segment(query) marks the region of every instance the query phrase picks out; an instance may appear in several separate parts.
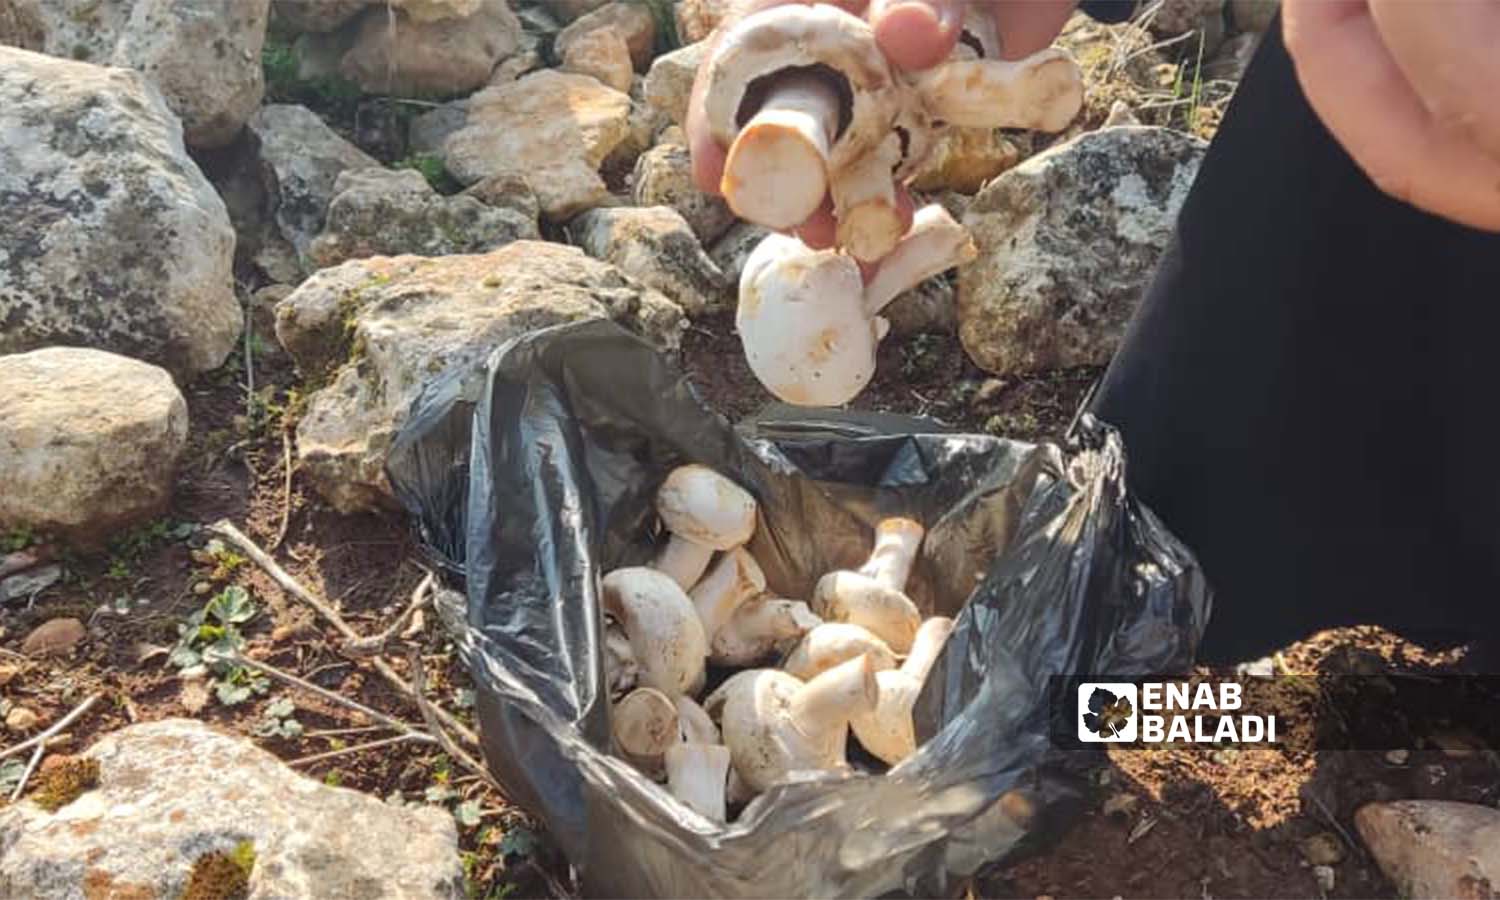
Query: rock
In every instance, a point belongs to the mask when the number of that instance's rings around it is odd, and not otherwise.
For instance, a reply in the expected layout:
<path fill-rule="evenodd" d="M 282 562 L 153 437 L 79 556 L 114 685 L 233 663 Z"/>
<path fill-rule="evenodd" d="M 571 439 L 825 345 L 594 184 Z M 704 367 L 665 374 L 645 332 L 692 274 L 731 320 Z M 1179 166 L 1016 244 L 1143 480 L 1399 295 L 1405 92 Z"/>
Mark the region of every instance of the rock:
<path fill-rule="evenodd" d="M 478 10 L 466 18 L 448 18 L 432 21 L 419 21 L 404 10 L 397 13 L 394 28 L 383 5 L 369 9 L 353 27 L 357 30 L 350 49 L 343 57 L 340 72 L 366 92 L 411 97 L 447 97 L 472 91 L 484 85 L 498 62 L 520 49 L 522 25 L 505 0 L 484 0 Z"/>
<path fill-rule="evenodd" d="M 693 316 L 722 309 L 730 294 L 730 282 L 704 251 L 686 220 L 673 209 L 658 206 L 649 208 L 606 208 L 591 210 L 578 217 L 570 226 L 580 246 L 592 257 L 611 263 L 646 286 L 660 291 Z"/>
<path fill-rule="evenodd" d="M 998 129 L 951 128 L 940 139 L 916 176 L 912 186 L 919 190 L 930 191 L 952 190 L 968 194 L 974 194 L 988 181 L 1017 164 L 1022 156 L 1021 150 Z"/>
<path fill-rule="evenodd" d="M 1333 867 L 1326 865 L 1319 865 L 1312 868 L 1314 879 L 1320 889 L 1325 895 L 1332 892 L 1336 885 L 1336 872 Z"/>
<path fill-rule="evenodd" d="M 534 50 L 522 50 L 504 60 L 496 66 L 487 82 L 489 86 L 511 84 L 529 72 L 542 68 L 544 62 L 539 52 Z"/>
<path fill-rule="evenodd" d="M 771 232 L 763 227 L 745 222 L 736 222 L 709 250 L 710 257 L 736 290 L 745 265 L 756 246 Z"/>
<path fill-rule="evenodd" d="M 1267 656 L 1255 660 L 1243 662 L 1235 666 L 1235 675 L 1240 678 L 1251 678 L 1259 680 L 1271 680 L 1275 678 L 1275 660 L 1271 657 Z"/>
<path fill-rule="evenodd" d="M 325 33 L 335 31 L 365 10 L 372 0 L 274 0 L 272 11 L 277 23 L 297 32 Z"/>
<path fill-rule="evenodd" d="M 52 56 L 101 64 L 107 63 L 112 55 L 117 40 L 132 11 L 133 3 L 116 0 L 37 0 L 45 26 L 46 36 L 43 52 Z"/>
<path fill-rule="evenodd" d="M 967 351 L 978 366 L 1000 375 L 1107 363 L 1112 354 L 1144 286 L 1166 244 L 1207 145 L 1203 141 L 1170 129 L 1120 127 L 1087 134 L 1033 157 L 989 184 L 974 200 L 964 219 L 980 251 L 976 261 L 960 270 L 958 301 L 959 334 Z"/>
<path fill-rule="evenodd" d="M 605 160 L 630 137 L 630 97 L 586 76 L 542 69 L 508 85 L 489 88 L 471 97 L 468 124 L 449 138 L 443 151 L 448 169 L 463 184 L 473 184 L 498 173 L 523 177 L 539 199 L 544 216 L 560 222 L 605 201 L 610 193 L 598 170 Z"/>
<path fill-rule="evenodd" d="M 684 42 L 698 42 L 706 39 L 723 20 L 730 10 L 731 4 L 730 0 L 679 0 L 674 7 L 675 22 L 679 39 Z"/>
<path fill-rule="evenodd" d="M 1398 748 L 1386 752 L 1384 758 L 1388 764 L 1395 766 L 1402 766 L 1406 764 L 1409 758 L 1409 750 Z"/>
<path fill-rule="evenodd" d="M 0 580 L 0 604 L 12 601 L 26 600 L 30 602 L 43 591 L 60 581 L 62 574 L 62 567 L 58 564 L 35 567 Z"/>
<path fill-rule="evenodd" d="M 199 148 L 193 155 L 194 160 L 224 203 L 235 235 L 234 264 L 236 270 L 250 266 L 267 241 L 276 235 L 274 216 L 275 180 L 270 170 L 262 163 L 260 141 L 253 131 L 244 128 L 233 142 L 223 147 L 210 149 Z"/>
<path fill-rule="evenodd" d="M 605 5 L 610 0 L 544 0 L 545 7 L 553 13 L 561 22 L 570 22 L 584 15 Z"/>
<path fill-rule="evenodd" d="M 1156 68 L 1167 60 L 1156 46 L 1160 41 L 1147 29 L 1131 22 L 1112 26 L 1099 23 L 1082 14 L 1076 14 L 1068 22 L 1056 43 L 1076 60 L 1082 71 L 1085 86 L 1084 109 L 1072 125 L 1064 133 L 1061 140 L 1098 128 L 1116 102 L 1124 100 L 1133 110 L 1147 107 L 1151 100 L 1160 96 L 1163 86 L 1159 84 Z M 1171 109 L 1163 107 L 1141 112 L 1144 124 L 1164 124 L 1170 116 Z"/>
<path fill-rule="evenodd" d="M 988 406 L 997 403 L 1008 386 L 1006 382 L 1000 379 L 986 378 L 980 382 L 974 392 L 972 400 L 976 406 Z M 1134 801 L 1134 795 L 1123 794 L 1119 796 L 1131 797 Z M 1109 814 L 1108 802 L 1104 813 Z"/>
<path fill-rule="evenodd" d="M 69 654 L 86 636 L 86 630 L 82 622 L 75 618 L 54 618 L 38 626 L 31 631 L 22 643 L 22 652 L 29 657 L 59 656 Z"/>
<path fill-rule="evenodd" d="M 14 705 L 6 715 L 5 720 L 5 727 L 11 732 L 17 734 L 24 734 L 35 728 L 40 723 L 40 716 L 35 712 L 25 707 Z"/>
<path fill-rule="evenodd" d="M 683 126 L 696 72 L 706 55 L 707 47 L 704 42 L 698 42 L 657 57 L 651 65 L 645 79 L 643 94 L 646 103 L 665 114 L 677 125 Z"/>
<path fill-rule="evenodd" d="M 1437 800 L 1370 803 L 1357 811 L 1354 818 L 1358 832 L 1375 861 L 1403 896 L 1415 898 L 1453 897 L 1480 900 L 1500 895 L 1500 810 L 1481 805 Z"/>
<path fill-rule="evenodd" d="M 443 145 L 449 136 L 465 126 L 468 116 L 467 99 L 444 104 L 414 118 L 409 125 L 407 144 L 409 154 L 440 156 Z"/>
<path fill-rule="evenodd" d="M 1280 7 L 1280 0 L 1228 0 L 1229 17 L 1234 29 L 1239 32 L 1262 33 L 1269 29 Z"/>
<path fill-rule="evenodd" d="M 339 897 L 463 898 L 464 880 L 453 817 L 441 808 L 395 806 L 351 789 L 330 787 L 304 777 L 247 739 L 220 734 L 196 720 L 173 719 L 130 726 L 105 736 L 83 756 L 98 763 L 97 784 L 51 814 L 30 801 L 0 809 L 0 843 L 8 850 L 0 860 L 0 881 L 12 896 L 51 900 L 76 897 L 147 898 L 181 897 L 196 864 L 211 854 L 234 854 L 239 847 L 254 855 L 246 894 L 252 898 Z"/>
<path fill-rule="evenodd" d="M 561 59 L 566 59 L 573 44 L 594 34 L 605 33 L 616 37 L 627 46 L 632 64 L 636 70 L 644 72 L 651 65 L 656 41 L 656 24 L 650 8 L 642 2 L 611 2 L 576 19 L 556 36 L 553 52 Z"/>
<path fill-rule="evenodd" d="M 264 99 L 264 85 L 261 55 L 268 22 L 270 0 L 136 0 L 111 58 L 111 64 L 141 71 L 156 84 L 182 121 L 186 143 L 196 147 L 219 147 L 231 142 Z"/>
<path fill-rule="evenodd" d="M 675 348 L 684 325 L 681 310 L 665 297 L 630 280 L 612 266 L 590 259 L 577 249 L 553 243 L 518 241 L 486 255 L 439 257 L 376 257 L 317 272 L 278 307 L 277 335 L 307 377 L 331 379 L 328 387 L 312 395 L 296 435 L 301 467 L 325 498 L 342 512 L 369 509 L 392 502 L 383 470 L 386 452 L 418 391 L 444 370 L 479 363 L 500 343 L 526 330 L 592 318 L 613 318 L 662 347 Z"/>
<path fill-rule="evenodd" d="M 220 366 L 241 331 L 241 312 L 232 290 L 233 230 L 223 203 L 186 153 L 178 122 L 156 90 L 137 72 L 99 67 L 0 46 L 0 197 L 5 197 L 0 238 L 0 354 L 60 343 L 106 348 L 165 365 L 178 375 L 188 376 Z"/>
<path fill-rule="evenodd" d="M 82 543 L 160 513 L 169 499 L 176 463 L 187 441 L 188 417 L 185 401 L 167 372 L 150 364 L 95 350 L 57 347 L 0 357 L 0 485 L 0 533 L 22 526 Z"/>
<path fill-rule="evenodd" d="M 1130 105 L 1124 100 L 1117 100 L 1112 104 L 1108 115 L 1101 127 L 1104 128 L 1141 126 L 1142 123 Z"/>
<path fill-rule="evenodd" d="M 502 174 L 489 177 L 465 190 L 464 195 L 473 197 L 486 205 L 519 211 L 532 221 L 536 221 L 540 215 L 540 206 L 535 196 L 525 179 L 515 175 Z"/>
<path fill-rule="evenodd" d="M 634 74 L 629 48 L 619 35 L 606 28 L 585 33 L 572 41 L 561 55 L 563 71 L 590 76 L 615 90 L 628 93 L 632 85 Z"/>
<path fill-rule="evenodd" d="M 392 0 L 392 6 L 409 16 L 413 22 L 427 23 L 459 19 L 468 19 L 483 9 L 485 0 Z"/>
<path fill-rule="evenodd" d="M 890 334 L 897 338 L 926 333 L 953 333 L 957 326 L 955 291 L 952 281 L 944 274 L 928 279 L 895 299 L 880 314 L 890 322 Z"/>
<path fill-rule="evenodd" d="M 258 342 L 256 352 L 257 360 L 264 356 L 280 357 L 284 355 L 275 335 L 275 306 L 293 291 L 293 287 L 286 284 L 270 284 L 255 291 L 251 296 L 249 306 L 249 324 Z"/>
<path fill-rule="evenodd" d="M 261 142 L 261 157 L 275 174 L 277 193 L 275 218 L 280 234 L 301 254 L 305 254 L 323 226 L 339 174 L 349 169 L 378 168 L 380 163 L 339 136 L 312 111 L 298 105 L 267 105 L 252 118 L 249 125 Z"/>
<path fill-rule="evenodd" d="M 1203 66 L 1203 78 L 1211 80 L 1225 80 L 1237 82 L 1241 80 L 1249 64 L 1258 48 L 1261 37 L 1260 33 L 1247 33 L 1237 35 L 1224 42 L 1216 56 Z"/>
<path fill-rule="evenodd" d="M 374 256 L 418 255 L 435 256 L 489 251 L 517 239 L 540 239 L 536 219 L 519 210 L 490 206 L 470 196 L 445 197 L 434 191 L 420 172 L 409 170 L 362 169 L 345 171 L 338 176 L 324 231 L 310 246 L 308 257 L 321 269 L 350 260 Z"/>
<path fill-rule="evenodd" d="M 1324 831 L 1313 835 L 1301 841 L 1299 845 L 1302 854 L 1309 864 L 1333 866 L 1341 862 L 1345 854 L 1345 848 L 1338 836 L 1330 832 Z"/>
<path fill-rule="evenodd" d="M 1224 19 L 1226 0 L 1162 0 L 1154 15 L 1144 20 L 1151 31 L 1160 37 L 1169 38 L 1195 32 L 1201 36 L 1203 58 L 1210 58 L 1225 38 L 1226 28 Z M 1198 49 L 1198 39 L 1189 39 L 1187 46 L 1192 55 L 1196 56 Z"/>
<path fill-rule="evenodd" d="M 19 675 L 21 670 L 19 666 L 14 664 L 0 664 L 0 687 L 6 686 L 11 682 Z"/>
<path fill-rule="evenodd" d="M 46 28 L 39 6 L 39 0 L 0 0 L 0 44 L 14 46 L 22 49 L 40 52 L 45 48 Z"/>
<path fill-rule="evenodd" d="M 685 219 L 703 244 L 708 245 L 719 239 L 737 220 L 723 199 L 698 190 L 693 180 L 690 153 L 684 145 L 673 143 L 662 143 L 645 152 L 638 158 L 633 175 L 633 197 L 635 205 L 641 207 L 664 206 L 673 208 Z"/>

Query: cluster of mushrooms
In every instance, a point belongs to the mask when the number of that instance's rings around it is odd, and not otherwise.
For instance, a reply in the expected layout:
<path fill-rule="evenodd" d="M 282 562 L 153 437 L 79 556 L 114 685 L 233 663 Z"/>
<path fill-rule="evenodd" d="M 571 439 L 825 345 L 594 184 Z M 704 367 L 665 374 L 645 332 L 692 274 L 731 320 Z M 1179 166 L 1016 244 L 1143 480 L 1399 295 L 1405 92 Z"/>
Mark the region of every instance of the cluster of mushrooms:
<path fill-rule="evenodd" d="M 916 211 L 908 229 L 897 188 L 916 174 L 946 129 L 954 126 L 1061 131 L 1076 116 L 1084 100 L 1081 72 L 1071 58 L 1052 48 L 1018 61 L 1004 61 L 991 18 L 969 15 L 958 47 L 946 62 L 921 73 L 906 73 L 889 65 L 866 21 L 833 5 L 782 5 L 748 16 L 724 33 L 709 62 L 705 98 L 706 121 L 715 138 L 730 148 L 720 189 L 736 215 L 780 233 L 797 227 L 830 199 L 837 224 L 835 248 L 815 251 L 787 234 L 770 235 L 755 249 L 741 276 L 737 324 L 750 367 L 768 390 L 787 403 L 835 407 L 855 398 L 874 374 L 876 348 L 889 326 L 878 314 L 892 300 L 925 279 L 970 261 L 976 252 L 965 229 L 937 204 Z M 860 266 L 877 264 L 879 272 L 866 284 Z"/>
<path fill-rule="evenodd" d="M 878 523 L 872 555 L 859 570 L 829 572 L 817 582 L 810 603 L 768 595 L 766 577 L 745 547 L 756 529 L 757 505 L 747 491 L 705 466 L 688 464 L 672 471 L 658 491 L 655 507 L 671 538 L 650 566 L 617 569 L 602 578 L 606 677 L 611 692 L 613 737 L 620 755 L 668 788 L 685 805 L 711 820 L 724 823 L 728 812 L 795 772 L 848 770 L 847 745 L 850 731 L 869 754 L 892 766 L 916 750 L 912 706 L 952 627 L 952 620 L 935 616 L 925 621 L 903 590 L 925 531 L 918 522 L 894 517 Z M 709 666 L 741 670 L 729 676 L 699 704 Z"/>

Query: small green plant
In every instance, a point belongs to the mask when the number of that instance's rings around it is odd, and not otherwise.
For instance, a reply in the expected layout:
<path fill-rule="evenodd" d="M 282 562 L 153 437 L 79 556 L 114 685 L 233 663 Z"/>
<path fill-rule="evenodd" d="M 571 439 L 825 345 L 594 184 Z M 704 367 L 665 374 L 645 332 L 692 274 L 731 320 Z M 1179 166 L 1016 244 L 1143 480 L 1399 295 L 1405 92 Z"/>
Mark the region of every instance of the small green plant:
<path fill-rule="evenodd" d="M 300 738 L 304 732 L 303 725 L 295 718 L 296 708 L 294 702 L 289 697 L 281 697 L 268 704 L 263 713 L 263 717 L 253 730 L 255 736 L 280 738 L 290 740 Z"/>
<path fill-rule="evenodd" d="M 357 103 L 363 93 L 356 84 L 336 76 L 322 76 L 306 79 L 300 78 L 300 66 L 294 45 L 283 37 L 268 37 L 262 49 L 262 65 L 268 100 L 280 103 L 298 103 L 304 105 L 323 107 L 338 107 Z"/>
<path fill-rule="evenodd" d="M 234 662 L 247 644 L 238 626 L 252 620 L 258 611 L 246 588 L 237 585 L 224 588 L 178 627 L 180 639 L 169 655 L 168 662 L 182 669 L 204 665 L 215 678 L 215 694 L 222 705 L 233 706 L 267 690 L 268 684 L 265 678 Z"/>
<path fill-rule="evenodd" d="M 441 157 L 431 154 L 414 154 L 396 162 L 393 167 L 404 170 L 408 169 L 418 171 L 434 190 L 445 195 L 456 193 L 462 187 L 448 171 Z"/>
<path fill-rule="evenodd" d="M 38 535 L 28 526 L 21 525 L 0 536 L 0 553 L 6 554 L 21 551 L 40 542 Z"/>

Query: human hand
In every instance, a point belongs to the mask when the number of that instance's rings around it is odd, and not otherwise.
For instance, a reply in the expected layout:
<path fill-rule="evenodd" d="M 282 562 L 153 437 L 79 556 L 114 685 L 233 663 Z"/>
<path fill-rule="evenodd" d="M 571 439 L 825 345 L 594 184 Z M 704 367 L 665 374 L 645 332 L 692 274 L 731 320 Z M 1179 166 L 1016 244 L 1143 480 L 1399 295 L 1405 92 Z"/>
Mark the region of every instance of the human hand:
<path fill-rule="evenodd" d="M 836 6 L 867 19 L 872 25 L 878 45 L 892 64 L 913 72 L 931 67 L 946 59 L 959 41 L 967 2 L 971 2 L 993 18 L 1002 44 L 1001 58 L 1018 60 L 1048 47 L 1061 30 L 1077 4 L 1077 0 L 873 0 L 829 0 Z M 728 150 L 713 138 L 706 123 L 704 109 L 706 64 L 698 73 L 690 101 L 685 128 L 689 141 L 695 182 L 701 191 L 718 196 Z M 824 206 L 797 230 L 798 236 L 812 248 L 832 247 L 836 226 L 830 201 L 825 200 Z M 759 10 L 806 0 L 746 0 L 731 18 L 731 22 Z M 908 225 L 912 214 L 911 199 L 901 190 L 897 200 Z M 708 57 L 712 57 L 713 43 L 724 30 L 722 26 L 710 40 Z"/>
<path fill-rule="evenodd" d="M 1500 231 L 1500 105 L 1494 94 L 1500 87 L 1500 0 L 1284 0 L 1283 19 L 1285 41 L 1310 104 L 1328 128 L 1380 190 L 1419 208 L 1478 229 Z"/>

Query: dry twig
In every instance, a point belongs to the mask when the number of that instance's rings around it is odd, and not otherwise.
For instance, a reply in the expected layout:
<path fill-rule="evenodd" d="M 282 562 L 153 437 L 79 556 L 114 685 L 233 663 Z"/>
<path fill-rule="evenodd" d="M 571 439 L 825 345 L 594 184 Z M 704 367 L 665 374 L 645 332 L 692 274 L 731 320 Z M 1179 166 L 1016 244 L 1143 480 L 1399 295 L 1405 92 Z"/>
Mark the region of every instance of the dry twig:
<path fill-rule="evenodd" d="M 289 525 L 289 520 L 292 486 L 292 474 L 291 441 L 289 432 L 283 422 L 282 432 L 284 475 L 284 484 L 282 500 L 281 519 L 276 536 L 270 547 L 270 551 L 275 551 L 284 541 Z"/>
<path fill-rule="evenodd" d="M 328 759 L 418 739 L 428 737 L 425 733 L 412 732 L 402 734 L 357 745 L 337 749 L 315 754 L 290 761 L 288 765 L 293 767 L 310 764 Z"/>
<path fill-rule="evenodd" d="M 345 643 L 344 650 L 348 653 L 359 656 L 367 656 L 378 655 L 384 651 L 386 642 L 396 635 L 406 621 L 417 614 L 430 600 L 436 577 L 430 572 L 425 572 L 424 577 L 413 591 L 407 608 L 385 629 L 378 634 Z"/>
<path fill-rule="evenodd" d="M 0 751 L 0 759 L 22 752 L 27 749 L 34 746 L 41 750 L 49 740 L 82 716 L 92 705 L 100 699 L 100 694 L 96 693 L 90 695 L 69 713 L 41 733 L 16 745 Z"/>
<path fill-rule="evenodd" d="M 240 655 L 225 657 L 231 662 L 254 669 L 292 686 L 306 690 L 328 701 L 344 706 L 388 727 L 403 733 L 416 735 L 415 739 L 438 743 L 437 739 L 400 720 L 391 717 L 354 700 L 293 675 L 269 664 Z"/>
<path fill-rule="evenodd" d="M 500 794 L 506 796 L 504 789 L 489 773 L 485 766 L 473 758 L 450 740 L 435 716 L 439 711 L 424 698 L 425 680 L 425 673 L 420 654 L 420 649 L 414 646 L 409 651 L 408 660 L 413 680 L 414 694 L 418 706 L 429 728 L 438 739 L 440 746 L 451 756 L 462 764 Z"/>

